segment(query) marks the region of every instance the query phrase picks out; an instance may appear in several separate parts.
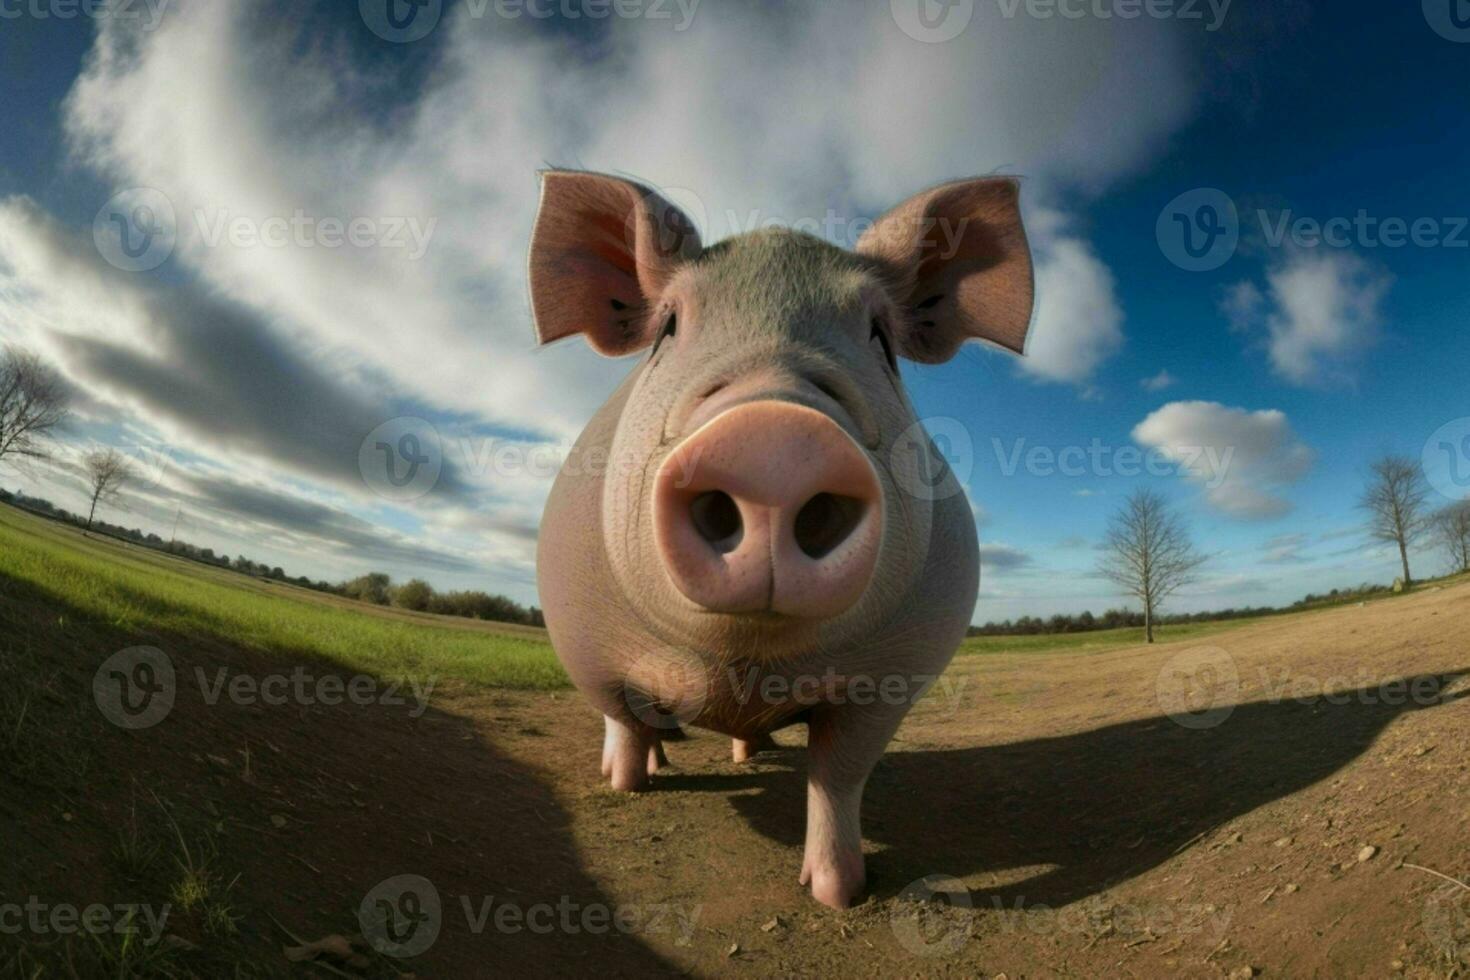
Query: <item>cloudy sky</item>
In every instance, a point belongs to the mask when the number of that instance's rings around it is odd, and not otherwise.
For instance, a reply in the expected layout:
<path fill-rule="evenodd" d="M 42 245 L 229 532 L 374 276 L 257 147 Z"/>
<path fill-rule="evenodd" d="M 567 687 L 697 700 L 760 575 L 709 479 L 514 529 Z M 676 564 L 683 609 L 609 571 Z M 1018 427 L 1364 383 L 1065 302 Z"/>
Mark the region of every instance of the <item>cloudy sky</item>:
<path fill-rule="evenodd" d="M 1041 292 L 1027 358 L 974 347 L 946 365 L 904 368 L 916 402 L 969 486 L 987 563 L 976 620 L 1105 607 L 1120 600 L 1091 571 L 1107 516 L 1133 487 L 1151 484 L 1177 502 L 1212 562 L 1176 610 L 1290 601 L 1309 591 L 1394 576 L 1390 557 L 1364 540 L 1354 504 L 1368 460 L 1387 450 L 1417 457 L 1470 424 L 1467 262 L 1470 152 L 1462 102 L 1470 38 L 1430 3 L 1322 7 L 1274 0 L 1154 5 L 1155 17 L 1128 3 L 996 0 L 766 5 L 665 0 L 300 3 L 143 1 L 80 12 L 62 0 L 27 0 L 0 19 L 0 82 L 7 97 L 0 156 L 0 340 L 24 343 L 55 364 L 74 390 L 76 411 L 55 464 L 0 468 L 0 484 L 82 508 L 74 456 L 101 443 L 132 454 L 141 476 L 104 518 L 204 545 L 333 580 L 374 569 L 533 600 L 535 527 L 558 457 L 632 362 L 602 360 L 578 343 L 535 349 L 523 276 L 539 168 L 556 165 L 631 174 L 660 187 L 696 219 L 707 242 L 771 222 L 799 226 L 849 245 L 866 221 L 924 185 L 994 171 L 1022 175 Z M 389 450 L 422 461 L 402 487 L 383 476 Z"/>

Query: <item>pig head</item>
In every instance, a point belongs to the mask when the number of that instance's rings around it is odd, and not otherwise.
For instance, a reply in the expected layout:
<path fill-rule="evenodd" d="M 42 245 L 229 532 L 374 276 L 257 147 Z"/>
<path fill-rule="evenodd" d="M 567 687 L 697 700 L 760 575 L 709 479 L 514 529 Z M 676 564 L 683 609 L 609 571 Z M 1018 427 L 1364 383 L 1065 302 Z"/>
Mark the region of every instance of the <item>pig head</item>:
<path fill-rule="evenodd" d="M 864 782 L 902 718 L 948 663 L 969 622 L 978 590 L 978 548 L 969 504 L 914 412 L 899 373 L 900 360 L 942 363 L 971 337 L 1021 352 L 1032 315 L 1032 270 L 1013 179 L 987 178 L 954 182 L 920 193 L 878 219 L 851 252 L 795 230 L 765 229 L 704 246 L 690 220 L 654 191 L 628 180 L 588 173 L 546 172 L 530 256 L 530 290 L 537 335 L 543 344 L 580 333 L 600 354 L 641 356 L 626 380 L 589 424 L 558 475 L 543 516 L 538 555 L 539 588 L 552 643 L 574 683 L 606 718 L 602 772 L 618 789 L 642 790 L 665 759 L 661 742 L 677 725 L 691 724 L 731 735 L 737 762 L 769 743 L 769 731 L 805 720 L 811 757 L 806 850 L 801 879 L 823 903 L 843 907 L 864 887 L 859 810 Z"/>

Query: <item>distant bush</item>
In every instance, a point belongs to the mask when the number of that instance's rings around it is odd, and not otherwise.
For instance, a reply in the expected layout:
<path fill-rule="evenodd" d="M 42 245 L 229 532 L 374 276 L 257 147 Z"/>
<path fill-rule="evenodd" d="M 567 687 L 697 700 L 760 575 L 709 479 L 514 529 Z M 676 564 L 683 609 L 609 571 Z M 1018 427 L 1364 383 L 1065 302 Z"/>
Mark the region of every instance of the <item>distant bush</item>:
<path fill-rule="evenodd" d="M 434 589 L 424 580 L 416 578 L 392 588 L 391 593 L 392 604 L 397 607 L 417 611 L 428 611 L 435 597 Z"/>
<path fill-rule="evenodd" d="M 345 597 L 380 605 L 387 605 L 389 601 L 389 589 L 392 581 L 387 574 L 373 572 L 343 583 L 338 590 Z"/>

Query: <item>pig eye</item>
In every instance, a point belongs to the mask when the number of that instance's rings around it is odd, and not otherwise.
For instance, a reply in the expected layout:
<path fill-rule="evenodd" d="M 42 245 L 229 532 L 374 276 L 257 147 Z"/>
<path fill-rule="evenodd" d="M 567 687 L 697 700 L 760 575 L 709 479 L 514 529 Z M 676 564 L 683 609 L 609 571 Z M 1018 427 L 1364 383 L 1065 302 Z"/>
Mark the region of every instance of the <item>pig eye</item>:
<path fill-rule="evenodd" d="M 664 340 L 675 335 L 677 328 L 677 312 L 670 310 L 661 326 L 650 355 L 656 354 Z"/>
<path fill-rule="evenodd" d="M 885 360 L 891 370 L 896 373 L 898 368 L 889 338 L 879 318 L 874 317 L 871 322 L 870 342 L 876 339 L 881 346 Z"/>

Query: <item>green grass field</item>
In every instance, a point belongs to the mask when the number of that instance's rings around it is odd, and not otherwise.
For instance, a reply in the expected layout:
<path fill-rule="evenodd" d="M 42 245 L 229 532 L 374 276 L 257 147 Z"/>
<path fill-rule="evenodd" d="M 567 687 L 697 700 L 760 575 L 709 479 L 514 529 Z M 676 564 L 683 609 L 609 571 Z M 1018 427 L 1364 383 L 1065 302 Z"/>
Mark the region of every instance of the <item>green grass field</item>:
<path fill-rule="evenodd" d="M 541 630 L 382 609 L 177 558 L 125 542 L 81 534 L 80 530 L 0 505 L 0 574 L 30 585 L 113 626 L 130 630 L 165 630 L 187 635 L 209 634 L 271 654 L 290 653 L 328 658 L 348 669 L 395 679 L 429 676 L 486 687 L 532 690 L 562 689 L 568 682 Z M 1142 627 L 1080 633 L 1025 636 L 978 636 L 965 639 L 960 654 L 1098 652 L 1144 643 Z M 1164 643 L 1196 639 L 1259 621 L 1253 618 L 1158 627 L 1156 637 Z"/>
<path fill-rule="evenodd" d="M 98 537 L 0 505 L 0 574 L 31 586 L 82 612 L 125 631 L 163 630 L 184 635 L 210 635 L 273 655 L 292 654 L 325 658 L 352 670 L 392 679 L 432 677 L 490 687 L 537 690 L 562 688 L 569 684 L 547 641 L 537 632 L 462 621 L 435 621 L 435 617 L 394 615 L 362 604 L 338 602 L 292 586 L 263 582 L 126 543 Z"/>
<path fill-rule="evenodd" d="M 379 609 L 275 582 L 263 581 L 104 537 L 83 535 L 79 530 L 0 505 L 0 574 L 26 583 L 116 627 L 129 630 L 165 630 L 187 635 L 209 634 L 271 654 L 292 653 L 326 658 L 350 669 L 393 679 L 430 676 L 485 687 L 536 690 L 564 688 L 568 682 L 541 631 Z M 960 648 L 961 654 L 1095 652 L 1143 643 L 1141 627 L 1060 635 L 969 637 Z M 1237 621 L 1168 626 L 1155 630 L 1160 642 L 1192 639 L 1255 621 Z"/>

